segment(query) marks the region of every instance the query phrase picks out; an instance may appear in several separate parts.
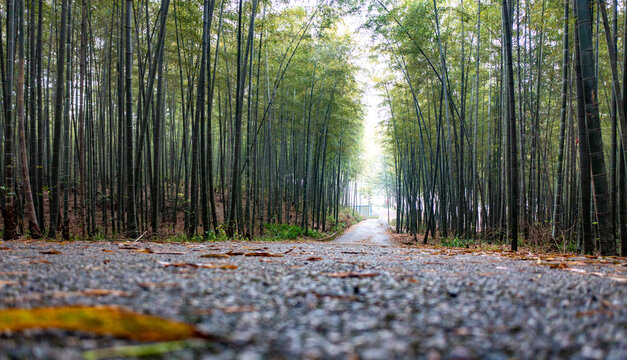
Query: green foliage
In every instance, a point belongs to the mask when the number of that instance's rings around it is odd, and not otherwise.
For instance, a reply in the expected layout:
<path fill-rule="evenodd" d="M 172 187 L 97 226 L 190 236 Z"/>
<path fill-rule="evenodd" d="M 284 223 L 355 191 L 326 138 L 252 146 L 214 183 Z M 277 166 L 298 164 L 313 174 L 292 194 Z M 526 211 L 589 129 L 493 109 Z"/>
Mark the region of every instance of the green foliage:
<path fill-rule="evenodd" d="M 287 224 L 264 224 L 265 234 L 264 238 L 271 240 L 293 240 L 301 237 L 320 238 L 321 236 L 320 232 L 313 230 L 308 230 L 306 231 L 302 228 L 300 226 Z"/>
<path fill-rule="evenodd" d="M 443 246 L 450 247 L 455 247 L 464 248 L 469 247 L 469 246 L 474 244 L 474 240 L 470 239 L 464 239 L 456 236 L 453 238 L 448 238 L 442 239 L 441 243 Z"/>
<path fill-rule="evenodd" d="M 90 240 L 99 242 L 100 241 L 106 241 L 108 238 L 106 234 L 99 232 L 91 236 Z"/>

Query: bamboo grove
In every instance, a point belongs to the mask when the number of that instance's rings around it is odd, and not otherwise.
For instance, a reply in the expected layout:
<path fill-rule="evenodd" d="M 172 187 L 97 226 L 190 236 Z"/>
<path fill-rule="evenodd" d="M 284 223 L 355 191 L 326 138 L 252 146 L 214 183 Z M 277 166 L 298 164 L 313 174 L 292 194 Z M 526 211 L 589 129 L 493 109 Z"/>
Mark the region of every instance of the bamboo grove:
<path fill-rule="evenodd" d="M 353 197 L 348 190 L 357 170 L 362 111 L 359 87 L 354 77 L 359 69 L 349 61 L 355 45 L 349 36 L 337 33 L 338 11 L 322 3 L 310 11 L 267 1 L 182 0 L 9 0 L 0 4 L 0 67 L 2 72 L 1 159 L 3 238 L 12 239 L 22 236 L 72 237 L 164 235 L 258 237 L 265 223 L 293 223 L 305 228 L 328 229 L 339 221 L 340 206 L 348 205 Z"/>
<path fill-rule="evenodd" d="M 520 240 L 526 243 L 548 241 L 563 250 L 598 251 L 603 255 L 627 254 L 627 196 L 625 151 L 627 143 L 626 103 L 622 100 L 627 96 L 626 40 L 627 19 L 623 3 L 582 0 L 565 1 L 545 0 L 461 1 L 451 2 L 418 0 L 393 3 L 376 2 L 370 9 L 369 27 L 376 33 L 382 58 L 390 70 L 390 75 L 379 82 L 389 116 L 382 122 L 388 163 L 396 180 L 393 186 L 398 206 L 396 229 L 414 234 L 425 230 L 425 242 L 434 235 L 508 242 L 515 251 Z"/>

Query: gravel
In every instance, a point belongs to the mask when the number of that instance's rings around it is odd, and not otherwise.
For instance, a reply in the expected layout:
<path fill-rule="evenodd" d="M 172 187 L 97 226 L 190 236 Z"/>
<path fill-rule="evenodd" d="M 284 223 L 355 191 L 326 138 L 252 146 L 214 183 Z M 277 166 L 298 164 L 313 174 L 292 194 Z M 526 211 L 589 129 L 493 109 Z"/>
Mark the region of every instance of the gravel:
<path fill-rule="evenodd" d="M 4 242 L 0 259 L 0 280 L 15 280 L 17 284 L 0 286 L 0 308 L 51 306 L 74 304 L 103 304 L 120 305 L 139 312 L 190 322 L 203 331 L 229 339 L 227 344 L 205 343 L 162 355 L 168 359 L 430 359 L 627 359 L 627 261 L 618 258 L 601 261 L 581 258 L 539 260 L 475 251 L 384 245 L 380 234 L 375 234 L 375 242 L 340 239 L 330 243 L 302 242 L 236 242 L 173 244 L 139 243 L 128 245 L 106 242 Z M 59 330 L 30 330 L 20 333 L 0 333 L 0 359 L 80 359 L 85 350 L 133 344 L 129 341 Z M 254 256 L 232 256 L 228 258 L 200 258 L 202 254 L 231 252 L 283 254 L 282 257 Z M 87 296 L 69 293 L 87 289 L 107 289 L 125 291 L 128 295 Z M 163 263 L 235 264 L 238 269 L 225 269 L 167 266 Z M 124 247 L 150 248 L 152 253 L 137 252 Z M 53 248 L 61 254 L 41 254 Z M 162 254 L 158 252 L 181 252 L 185 254 Z M 565 261 L 569 267 L 557 266 Z M 366 232 L 373 231 L 369 223 Z"/>

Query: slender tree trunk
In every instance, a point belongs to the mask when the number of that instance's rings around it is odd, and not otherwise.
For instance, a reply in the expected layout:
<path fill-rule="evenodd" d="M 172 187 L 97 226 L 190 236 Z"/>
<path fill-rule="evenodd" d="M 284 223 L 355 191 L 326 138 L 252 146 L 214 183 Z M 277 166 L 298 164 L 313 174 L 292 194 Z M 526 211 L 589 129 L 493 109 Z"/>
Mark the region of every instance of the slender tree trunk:
<path fill-rule="evenodd" d="M 602 136 L 600 126 L 597 87 L 597 79 L 594 71 L 595 65 L 592 41 L 592 33 L 591 29 L 592 21 L 591 7 L 592 3 L 588 0 L 576 0 L 576 6 L 577 26 L 579 37 L 580 55 L 584 101 L 586 108 L 586 116 L 592 175 L 592 183 L 594 190 L 595 206 L 599 232 L 600 251 L 602 255 L 614 255 L 616 251 L 615 241 L 611 229 L 608 185 Z"/>
<path fill-rule="evenodd" d="M 562 217 L 562 197 L 564 176 L 563 171 L 565 139 L 567 108 L 568 77 L 569 59 L 569 0 L 565 0 L 563 5 L 564 9 L 564 32 L 563 37 L 562 80 L 561 106 L 560 113 L 560 130 L 558 144 L 558 149 L 557 172 L 556 176 L 553 213 L 552 230 L 552 237 L 557 237 L 557 232 L 561 229 Z"/>
<path fill-rule="evenodd" d="M 59 30 L 58 45 L 57 50 L 56 83 L 54 117 L 54 127 L 52 156 L 50 185 L 50 224 L 48 234 L 49 237 L 54 238 L 59 224 L 60 210 L 59 206 L 60 198 L 60 170 L 62 138 L 61 138 L 63 123 L 63 116 L 65 73 L 65 42 L 67 27 L 68 0 L 62 0 L 61 21 Z"/>
<path fill-rule="evenodd" d="M 509 168 L 507 171 L 508 217 L 507 223 L 508 237 L 511 242 L 511 247 L 512 251 L 517 251 L 518 229 L 518 191 L 519 187 L 518 180 L 518 166 L 516 132 L 515 101 L 512 56 L 512 36 L 510 10 L 511 8 L 508 0 L 503 0 L 502 7 L 502 17 L 504 30 L 505 46 L 504 52 L 505 60 L 507 84 L 507 110 L 506 117 L 508 146 L 507 155 Z"/>
<path fill-rule="evenodd" d="M 580 182 L 581 202 L 580 206 L 581 228 L 580 236 L 581 240 L 581 247 L 585 254 L 591 254 L 594 250 L 594 244 L 592 240 L 592 229 L 590 217 L 591 211 L 590 207 L 591 201 L 591 194 L 590 161 L 586 121 L 586 114 L 583 91 L 583 86 L 581 68 L 579 40 L 579 30 L 575 27 L 575 68 L 576 80 L 577 102 L 578 137 L 579 139 L 580 173 Z"/>
<path fill-rule="evenodd" d="M 124 61 L 125 83 L 125 98 L 126 102 L 125 111 L 125 120 L 126 132 L 125 130 L 126 151 L 127 191 L 127 210 L 127 235 L 130 237 L 136 237 L 138 232 L 136 207 L 135 178 L 136 169 L 133 162 L 133 112 L 132 108 L 133 104 L 132 95 L 132 67 L 133 55 L 131 25 L 133 6 L 133 0 L 126 0 L 126 5 L 124 25 L 125 29 L 125 57 Z"/>
<path fill-rule="evenodd" d="M 24 193 L 24 220 L 27 222 L 31 237 L 36 239 L 41 237 L 41 233 L 37 221 L 31 187 L 28 163 L 26 138 L 24 100 L 25 70 L 24 31 L 25 31 L 24 22 L 24 0 L 19 0 L 19 14 L 18 55 L 17 111 L 20 152 L 20 161 L 22 178 L 22 182 Z"/>

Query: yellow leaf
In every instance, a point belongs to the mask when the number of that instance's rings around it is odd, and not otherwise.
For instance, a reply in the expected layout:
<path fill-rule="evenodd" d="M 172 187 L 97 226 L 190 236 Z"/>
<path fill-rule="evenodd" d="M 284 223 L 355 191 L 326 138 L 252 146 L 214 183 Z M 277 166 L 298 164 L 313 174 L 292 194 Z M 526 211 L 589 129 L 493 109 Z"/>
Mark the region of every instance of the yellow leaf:
<path fill-rule="evenodd" d="M 28 309 L 17 308 L 0 310 L 0 331 L 22 331 L 28 329 L 48 329 L 52 328 L 70 331 L 79 331 L 91 333 L 98 335 L 110 335 L 115 337 L 138 341 L 172 341 L 204 336 L 196 328 L 189 324 L 149 315 L 144 315 L 128 311 L 119 307 L 109 306 L 71 306 L 67 307 L 47 307 Z"/>

